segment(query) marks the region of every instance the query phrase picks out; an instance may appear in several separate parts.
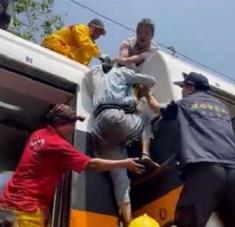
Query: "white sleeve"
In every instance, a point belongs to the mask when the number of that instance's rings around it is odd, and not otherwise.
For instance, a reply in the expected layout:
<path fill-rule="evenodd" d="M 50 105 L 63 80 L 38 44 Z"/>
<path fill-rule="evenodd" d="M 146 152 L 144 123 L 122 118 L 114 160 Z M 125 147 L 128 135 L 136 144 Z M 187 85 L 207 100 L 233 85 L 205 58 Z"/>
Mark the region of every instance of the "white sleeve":
<path fill-rule="evenodd" d="M 127 84 L 133 85 L 138 84 L 142 84 L 149 88 L 153 86 L 155 86 L 154 85 L 156 81 L 154 77 L 149 75 L 140 73 L 136 73 L 132 70 L 125 67 L 121 67 L 121 71 L 126 80 Z"/>
<path fill-rule="evenodd" d="M 97 65 L 95 66 L 90 70 L 86 73 L 85 72 L 85 76 L 84 81 L 87 88 L 88 93 L 92 96 L 93 96 L 95 89 L 98 77 L 99 77 L 99 75 L 101 76 L 102 69 L 100 65 Z"/>

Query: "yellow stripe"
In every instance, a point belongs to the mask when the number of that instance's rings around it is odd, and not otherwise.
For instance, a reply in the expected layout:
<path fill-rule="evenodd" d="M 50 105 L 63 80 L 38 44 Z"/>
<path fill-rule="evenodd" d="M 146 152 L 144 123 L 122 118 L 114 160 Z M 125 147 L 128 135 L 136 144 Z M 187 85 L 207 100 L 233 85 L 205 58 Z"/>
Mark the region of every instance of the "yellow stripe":
<path fill-rule="evenodd" d="M 72 209 L 70 215 L 70 227 L 117 227 L 118 221 L 117 217 L 112 216 L 108 215 L 100 214 L 91 212 L 75 210 L 76 209 Z"/>
<path fill-rule="evenodd" d="M 151 217 L 158 221 L 160 225 L 166 224 L 167 222 L 172 221 L 173 221 L 174 217 L 175 210 L 177 201 L 179 197 L 179 195 L 182 189 L 182 187 L 179 187 L 171 191 L 162 197 L 142 207 L 136 211 L 134 213 L 135 218 L 137 216 L 143 215 L 145 213 L 149 215 Z"/>
<path fill-rule="evenodd" d="M 20 227 L 44 227 L 45 225 L 45 220 L 44 213 L 40 210 L 39 209 L 36 211 L 31 213 L 29 212 L 23 212 L 14 210 L 12 211 L 16 214 L 17 226 Z"/>

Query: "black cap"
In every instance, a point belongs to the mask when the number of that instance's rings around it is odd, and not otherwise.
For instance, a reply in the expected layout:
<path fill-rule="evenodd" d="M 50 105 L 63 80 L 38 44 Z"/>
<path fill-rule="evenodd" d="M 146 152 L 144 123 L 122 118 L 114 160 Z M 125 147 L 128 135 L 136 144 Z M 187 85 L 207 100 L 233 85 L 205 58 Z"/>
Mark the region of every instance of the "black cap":
<path fill-rule="evenodd" d="M 83 121 L 85 120 L 85 117 L 76 114 L 76 112 L 70 106 L 63 104 L 56 104 L 49 110 L 46 116 L 46 117 L 48 124 L 55 126 L 59 126 L 64 125 L 75 122 L 78 120 Z"/>
<path fill-rule="evenodd" d="M 105 26 L 104 28 L 104 24 L 100 19 L 94 18 L 96 19 L 91 20 L 88 25 L 91 25 L 102 30 L 102 35 L 105 35 L 106 33 Z"/>
<path fill-rule="evenodd" d="M 183 73 L 182 73 L 184 77 L 184 81 L 177 81 L 173 83 L 181 87 L 186 84 L 195 86 L 196 89 L 205 90 L 205 91 L 210 89 L 209 81 L 208 80 L 204 75 L 196 73 L 197 72 L 190 72 L 189 74 Z"/>

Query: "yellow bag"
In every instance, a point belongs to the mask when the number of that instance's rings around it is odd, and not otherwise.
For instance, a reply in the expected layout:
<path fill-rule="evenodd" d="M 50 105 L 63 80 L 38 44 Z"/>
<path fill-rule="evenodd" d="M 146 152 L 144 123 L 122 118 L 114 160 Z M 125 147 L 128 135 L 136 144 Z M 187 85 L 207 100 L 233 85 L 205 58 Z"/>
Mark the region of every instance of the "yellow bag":
<path fill-rule="evenodd" d="M 160 226 L 154 219 L 150 217 L 146 214 L 143 215 L 136 218 L 130 223 L 129 227 L 160 227 Z"/>

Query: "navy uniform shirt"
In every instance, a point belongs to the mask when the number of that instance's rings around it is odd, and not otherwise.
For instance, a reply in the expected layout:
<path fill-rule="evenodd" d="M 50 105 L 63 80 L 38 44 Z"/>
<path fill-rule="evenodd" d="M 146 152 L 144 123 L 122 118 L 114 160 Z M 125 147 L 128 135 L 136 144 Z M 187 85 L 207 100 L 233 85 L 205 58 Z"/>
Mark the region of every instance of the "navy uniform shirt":
<path fill-rule="evenodd" d="M 189 96 L 188 96 L 177 102 L 173 102 L 166 107 L 161 109 L 162 116 L 166 120 L 178 119 L 177 120 L 180 126 L 180 136 L 181 140 L 179 145 L 180 147 L 178 155 L 179 160 L 183 166 L 190 163 L 206 162 L 215 163 L 230 167 L 235 167 L 235 139 L 228 108 L 220 101 L 212 96 L 204 92 L 197 92 Z"/>

